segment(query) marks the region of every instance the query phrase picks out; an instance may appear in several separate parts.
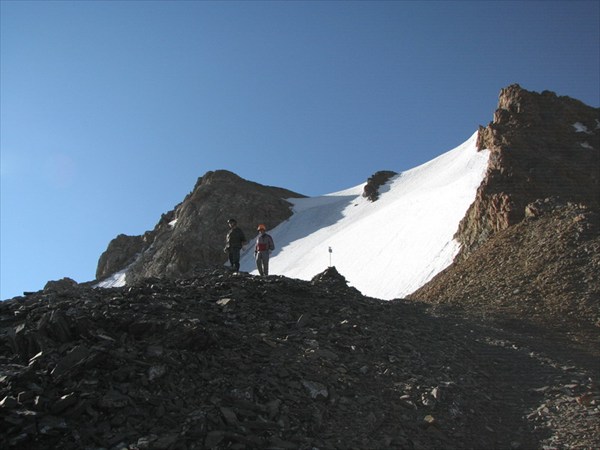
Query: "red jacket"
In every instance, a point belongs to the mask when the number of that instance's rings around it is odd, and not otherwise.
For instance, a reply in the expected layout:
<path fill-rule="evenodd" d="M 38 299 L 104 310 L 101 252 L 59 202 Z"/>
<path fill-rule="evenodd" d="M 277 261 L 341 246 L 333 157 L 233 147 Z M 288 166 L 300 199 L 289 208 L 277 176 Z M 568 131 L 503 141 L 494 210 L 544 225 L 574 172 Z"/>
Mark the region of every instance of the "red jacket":
<path fill-rule="evenodd" d="M 274 250 L 274 243 L 272 238 L 269 234 L 265 233 L 261 233 L 256 237 L 255 252 L 262 252 Z"/>

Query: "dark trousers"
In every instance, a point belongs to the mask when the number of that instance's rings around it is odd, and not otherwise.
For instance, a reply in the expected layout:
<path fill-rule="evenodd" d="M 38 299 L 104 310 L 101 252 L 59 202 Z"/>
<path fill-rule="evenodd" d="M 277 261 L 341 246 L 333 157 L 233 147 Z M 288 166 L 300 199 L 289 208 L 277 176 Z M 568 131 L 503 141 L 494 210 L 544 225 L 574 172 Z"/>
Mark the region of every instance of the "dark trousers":
<path fill-rule="evenodd" d="M 261 276 L 268 276 L 269 272 L 269 254 L 268 250 L 263 252 L 258 252 L 256 255 L 256 263 L 258 271 Z"/>
<path fill-rule="evenodd" d="M 229 261 L 233 271 L 239 271 L 240 267 L 240 248 L 229 248 Z"/>

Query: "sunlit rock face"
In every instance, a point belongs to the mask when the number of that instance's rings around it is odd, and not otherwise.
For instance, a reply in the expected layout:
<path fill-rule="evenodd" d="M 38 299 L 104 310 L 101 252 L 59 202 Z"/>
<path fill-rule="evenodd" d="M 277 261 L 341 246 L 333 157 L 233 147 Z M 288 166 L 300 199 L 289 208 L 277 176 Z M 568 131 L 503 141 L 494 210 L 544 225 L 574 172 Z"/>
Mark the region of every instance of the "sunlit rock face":
<path fill-rule="evenodd" d="M 566 202 L 574 202 L 597 208 L 599 203 L 600 149 L 600 110 L 586 105 L 577 100 L 547 91 L 540 93 L 530 92 L 515 84 L 500 91 L 498 106 L 491 123 L 486 127 L 479 127 L 478 148 L 491 150 L 487 175 L 478 191 L 476 200 L 471 206 L 459 228 L 457 239 L 463 244 L 461 256 L 465 257 L 495 233 L 523 220 L 527 205 L 537 200 L 556 197 Z"/>

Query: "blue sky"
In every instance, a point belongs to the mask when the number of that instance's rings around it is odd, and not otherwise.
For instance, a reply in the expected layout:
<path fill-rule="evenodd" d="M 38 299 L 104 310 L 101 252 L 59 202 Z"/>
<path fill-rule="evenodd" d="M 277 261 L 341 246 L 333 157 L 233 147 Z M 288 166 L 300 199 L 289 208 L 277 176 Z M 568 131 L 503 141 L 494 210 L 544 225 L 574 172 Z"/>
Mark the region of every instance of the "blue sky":
<path fill-rule="evenodd" d="M 46 281 L 67 276 L 79 282 L 93 280 L 98 259 L 112 238 L 121 233 L 136 235 L 153 228 L 162 213 L 169 211 L 191 191 L 197 179 L 209 170 L 228 169 L 247 179 L 316 196 L 356 186 L 378 170 L 406 171 L 465 142 L 478 127 L 491 121 L 500 89 L 515 82 L 532 91 L 549 90 L 600 106 L 600 1 L 456 2 L 233 2 L 155 1 L 30 2 L 0 1 L 0 75 L 1 225 L 0 299 L 43 288 Z"/>

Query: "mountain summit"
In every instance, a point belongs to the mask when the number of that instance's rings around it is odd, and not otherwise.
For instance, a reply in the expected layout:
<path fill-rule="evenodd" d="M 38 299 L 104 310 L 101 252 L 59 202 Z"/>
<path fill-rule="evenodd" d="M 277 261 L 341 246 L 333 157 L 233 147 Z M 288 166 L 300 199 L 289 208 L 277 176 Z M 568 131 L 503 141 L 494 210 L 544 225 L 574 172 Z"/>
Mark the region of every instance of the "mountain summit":
<path fill-rule="evenodd" d="M 271 273 L 308 280 L 333 263 L 349 282 L 366 295 L 384 299 L 403 297 L 421 287 L 458 258 L 464 259 L 496 233 L 523 220 L 529 204 L 552 196 L 598 208 L 600 129 L 598 110 L 573 99 L 545 91 L 540 94 L 512 85 L 500 91 L 498 107 L 489 125 L 480 127 L 465 143 L 427 163 L 399 174 L 389 171 L 378 172 L 362 185 L 320 197 L 308 198 L 285 189 L 263 186 L 243 179 L 228 171 L 209 172 L 199 179 L 193 191 L 171 211 L 163 215 L 154 229 L 141 236 L 117 236 L 99 259 L 97 278 L 102 286 L 118 286 L 151 276 L 175 278 L 192 276 L 196 271 L 224 264 L 223 240 L 227 231 L 226 220 L 231 216 L 236 218 L 249 239 L 253 239 L 257 223 L 265 223 L 277 244 L 271 259 Z M 251 244 L 242 255 L 242 271 L 255 272 Z"/>

